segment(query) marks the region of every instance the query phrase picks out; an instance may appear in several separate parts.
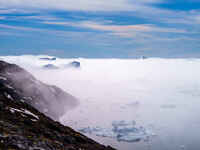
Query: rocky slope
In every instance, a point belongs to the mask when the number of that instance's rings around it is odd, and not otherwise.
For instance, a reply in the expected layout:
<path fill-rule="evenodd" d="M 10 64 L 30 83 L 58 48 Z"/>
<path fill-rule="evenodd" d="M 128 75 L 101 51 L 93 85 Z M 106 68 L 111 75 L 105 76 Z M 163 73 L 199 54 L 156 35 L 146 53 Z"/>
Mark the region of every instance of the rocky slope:
<path fill-rule="evenodd" d="M 38 81 L 32 76 L 24 70 L 15 65 L 9 64 L 0 60 L 0 150 L 114 150 L 113 148 L 101 145 L 94 141 L 79 133 L 68 127 L 62 125 L 58 122 L 53 121 L 52 119 L 44 115 L 41 110 L 43 108 L 37 106 L 35 102 L 42 103 L 47 103 L 49 106 L 48 101 L 43 101 L 43 98 L 47 98 L 42 93 L 41 89 L 34 89 L 35 88 L 37 88 L 33 85 L 29 87 L 28 83 L 32 84 L 32 80 L 43 87 L 48 89 L 47 92 L 48 94 L 51 90 L 53 94 L 51 98 L 55 98 L 54 104 L 59 103 L 64 103 L 63 99 L 57 101 L 56 97 L 61 98 L 63 95 L 74 100 L 76 99 L 69 95 L 58 88 L 46 85 Z M 44 111 L 53 118 L 56 118 L 60 112 L 55 109 L 56 108 L 51 108 L 51 112 Z M 22 79 L 18 79 L 17 74 L 22 72 L 26 74 L 23 77 L 24 82 L 20 81 Z M 28 85 L 27 90 L 21 88 Z M 54 117 L 53 112 L 57 113 Z M 32 88 L 36 91 L 32 91 L 31 92 Z M 36 109 L 39 108 L 40 112 Z M 58 104 L 54 106 L 57 107 Z M 34 108 L 36 106 L 38 107 Z"/>
<path fill-rule="evenodd" d="M 23 99 L 29 104 L 33 106 L 39 110 L 41 112 L 42 112 L 53 119 L 56 120 L 68 110 L 72 108 L 77 105 L 78 102 L 76 98 L 58 88 L 59 87 L 47 85 L 41 82 L 36 79 L 29 73 L 23 69 L 16 65 L 7 63 L 2 61 L 0 61 L 0 77 L 6 79 L 6 82 L 5 82 L 7 86 L 14 89 L 18 91 Z"/>

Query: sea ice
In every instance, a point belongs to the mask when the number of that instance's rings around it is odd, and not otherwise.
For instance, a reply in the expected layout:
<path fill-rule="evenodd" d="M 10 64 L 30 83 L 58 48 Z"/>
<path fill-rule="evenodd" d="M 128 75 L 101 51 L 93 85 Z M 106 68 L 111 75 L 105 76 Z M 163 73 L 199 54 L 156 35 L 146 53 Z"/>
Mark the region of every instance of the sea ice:
<path fill-rule="evenodd" d="M 131 142 L 137 142 L 142 140 L 147 141 L 148 141 L 149 137 L 153 135 L 152 132 L 148 131 L 143 127 L 137 127 L 135 121 L 130 122 L 122 120 L 123 121 L 113 121 L 111 126 L 110 128 L 94 127 L 95 128 L 89 127 L 80 129 L 79 131 L 83 133 L 93 134 L 97 136 L 105 137 L 114 138 L 118 141 Z"/>

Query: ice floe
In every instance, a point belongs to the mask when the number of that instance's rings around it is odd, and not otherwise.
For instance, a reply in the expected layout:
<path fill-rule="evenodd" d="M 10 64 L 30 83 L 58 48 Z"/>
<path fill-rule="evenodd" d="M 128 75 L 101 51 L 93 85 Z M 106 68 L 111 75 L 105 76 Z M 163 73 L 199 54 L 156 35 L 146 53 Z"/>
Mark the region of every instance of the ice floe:
<path fill-rule="evenodd" d="M 155 135 L 152 131 L 148 130 L 141 126 L 137 126 L 135 122 L 136 121 L 127 121 L 121 120 L 123 121 L 113 121 L 111 126 L 110 128 L 96 127 L 89 127 L 80 129 L 79 131 L 83 133 L 92 134 L 98 136 L 105 137 L 114 138 L 118 141 L 129 142 L 137 142 L 142 140 L 144 141 L 148 141 L 150 137 L 156 136 Z"/>

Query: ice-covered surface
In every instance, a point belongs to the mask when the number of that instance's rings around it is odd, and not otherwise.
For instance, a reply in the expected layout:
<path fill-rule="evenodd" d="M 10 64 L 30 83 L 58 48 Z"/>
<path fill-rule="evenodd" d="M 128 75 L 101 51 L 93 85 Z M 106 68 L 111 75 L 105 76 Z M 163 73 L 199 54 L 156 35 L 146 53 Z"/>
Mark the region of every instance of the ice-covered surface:
<path fill-rule="evenodd" d="M 136 125 L 135 121 L 129 122 L 123 120 L 121 121 L 113 121 L 112 126 L 113 127 L 108 128 L 96 127 L 90 128 L 92 127 L 83 128 L 79 130 L 79 131 L 83 133 L 94 134 L 97 136 L 105 137 L 114 138 L 118 141 L 131 142 L 137 142 L 143 140 L 143 141 L 147 141 L 152 137 L 156 135 L 152 132 L 153 131 L 148 130 L 141 126 L 136 126 Z"/>
<path fill-rule="evenodd" d="M 58 58 L 53 61 L 43 61 L 38 59 L 46 56 L 9 56 L 0 58 L 6 61 L 17 64 L 25 68 L 40 80 L 47 83 L 58 86 L 75 96 L 80 100 L 80 104 L 76 109 L 72 110 L 59 119 L 61 122 L 78 130 L 89 127 L 92 133 L 87 135 L 102 143 L 111 145 L 123 150 L 133 150 L 133 148 L 139 150 L 199 150 L 200 144 L 200 121 L 199 117 L 200 111 L 199 107 L 200 105 L 200 59 L 163 59 L 159 58 L 137 59 L 85 59 L 81 58 L 75 59 L 64 59 Z M 112 124 L 114 120 L 124 120 L 126 123 L 133 119 L 137 125 L 137 130 L 140 126 L 146 131 L 147 135 L 156 134 L 156 136 L 150 136 L 146 143 L 141 140 L 140 142 L 119 142 L 114 138 L 106 138 L 116 136 L 112 130 Z M 81 63 L 81 69 L 62 68 L 63 64 L 68 64 L 73 61 L 77 61 Z M 50 63 L 56 65 L 60 69 L 52 70 L 41 69 L 43 66 Z M 132 134 L 125 136 L 124 139 L 132 137 Z M 134 136 L 137 135 L 133 132 Z M 95 132 L 92 130 L 95 128 Z M 102 137 L 106 135 L 108 137 Z"/>

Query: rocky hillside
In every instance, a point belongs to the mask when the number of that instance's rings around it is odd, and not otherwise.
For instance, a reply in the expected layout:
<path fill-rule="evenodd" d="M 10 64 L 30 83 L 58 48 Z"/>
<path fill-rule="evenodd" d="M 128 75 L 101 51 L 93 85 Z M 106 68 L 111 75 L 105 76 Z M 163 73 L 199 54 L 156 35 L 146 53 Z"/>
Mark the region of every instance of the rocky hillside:
<path fill-rule="evenodd" d="M 41 112 L 55 120 L 56 120 L 61 116 L 68 110 L 76 106 L 78 102 L 76 98 L 58 88 L 59 87 L 47 85 L 41 82 L 36 79 L 28 72 L 16 65 L 7 63 L 2 61 L 0 61 L 0 76 L 2 80 L 3 82 L 4 80 L 5 85 L 11 89 L 18 90 L 16 91 L 20 94 L 21 98 L 25 100 L 25 102 L 31 105 L 36 108 Z"/>
<path fill-rule="evenodd" d="M 47 93 L 51 91 L 53 93 L 50 98 L 63 96 L 63 95 L 74 100 L 76 100 L 73 97 L 67 94 L 63 93 L 63 91 L 58 88 L 46 85 L 38 81 L 28 73 L 24 70 L 15 65 L 9 64 L 1 61 L 0 64 L 0 150 L 114 150 L 113 148 L 101 145 L 94 141 L 79 133 L 68 127 L 62 125 L 58 122 L 53 121 L 52 119 L 46 116 L 41 112 L 40 112 L 35 108 L 44 109 L 40 107 L 34 108 L 36 102 L 39 103 L 47 103 L 49 106 L 48 101 L 43 101 L 42 97 L 43 98 L 47 98 L 41 93 L 42 89 L 35 89 L 34 85 L 29 87 L 28 83 L 37 82 L 37 84 L 44 86 L 44 88 L 48 88 Z M 17 77 L 17 73 L 25 73 L 23 77 L 16 81 Z M 53 115 L 53 111 L 57 109 L 52 109 L 48 115 Z M 55 104 L 60 102 L 56 98 L 53 103 Z M 28 91 L 22 89 L 26 84 Z M 40 99 L 35 99 L 38 95 Z M 31 91 L 33 87 L 33 89 L 37 91 Z M 61 105 L 58 104 L 54 107 Z M 35 95 L 29 95 L 31 94 L 37 94 Z M 59 113 L 56 110 L 55 113 Z M 24 82 L 21 81 L 23 78 Z"/>

